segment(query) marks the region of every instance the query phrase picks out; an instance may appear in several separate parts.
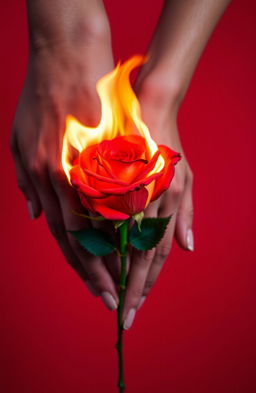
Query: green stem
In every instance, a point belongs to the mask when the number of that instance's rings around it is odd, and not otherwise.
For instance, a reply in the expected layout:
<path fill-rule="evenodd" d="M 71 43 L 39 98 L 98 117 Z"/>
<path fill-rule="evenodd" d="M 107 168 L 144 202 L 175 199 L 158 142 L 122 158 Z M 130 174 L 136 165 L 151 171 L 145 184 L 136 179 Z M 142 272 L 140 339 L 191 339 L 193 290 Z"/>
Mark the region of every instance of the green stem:
<path fill-rule="evenodd" d="M 128 224 L 128 219 L 119 227 L 120 235 L 120 251 L 121 269 L 120 280 L 119 287 L 120 285 L 119 294 L 119 304 L 117 312 L 118 336 L 118 340 L 116 345 L 117 353 L 118 351 L 119 368 L 118 385 L 120 393 L 123 393 L 125 389 L 124 381 L 123 368 L 123 322 L 122 320 L 124 304 L 126 284 L 126 266 L 127 246 Z"/>

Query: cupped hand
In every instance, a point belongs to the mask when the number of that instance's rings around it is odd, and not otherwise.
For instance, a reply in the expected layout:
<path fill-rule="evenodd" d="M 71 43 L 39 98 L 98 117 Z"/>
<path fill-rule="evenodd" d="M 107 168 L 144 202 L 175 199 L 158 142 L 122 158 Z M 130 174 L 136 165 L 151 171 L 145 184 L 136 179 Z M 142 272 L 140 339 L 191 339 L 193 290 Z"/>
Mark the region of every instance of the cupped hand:
<path fill-rule="evenodd" d="M 113 64 L 109 31 L 100 31 L 95 35 L 95 31 L 88 38 L 88 30 L 84 38 L 78 46 L 65 43 L 59 43 L 41 48 L 32 52 L 30 56 L 27 76 L 19 102 L 14 122 L 11 140 L 11 146 L 16 168 L 18 184 L 28 202 L 28 207 L 32 218 L 38 217 L 44 211 L 50 229 L 62 250 L 66 258 L 95 295 L 102 294 L 102 298 L 109 309 L 117 308 L 118 296 L 114 282 L 103 260 L 88 254 L 84 251 L 67 231 L 78 230 L 90 225 L 90 222 L 72 212 L 81 212 L 82 207 L 76 191 L 68 183 L 61 164 L 61 154 L 66 115 L 71 114 L 87 125 L 95 126 L 99 122 L 101 109 L 98 96 L 95 88 L 97 80 L 113 68 Z"/>
<path fill-rule="evenodd" d="M 175 174 L 170 187 L 159 199 L 151 203 L 145 211 L 145 217 L 166 217 L 171 215 L 172 217 L 164 236 L 156 248 L 144 252 L 133 250 L 130 260 L 130 264 L 124 310 L 124 328 L 128 329 L 133 322 L 136 312 L 145 300 L 156 281 L 165 262 L 171 250 L 173 238 L 175 237 L 180 247 L 186 250 L 193 251 L 194 247 L 192 227 L 193 213 L 192 188 L 193 180 L 193 175 L 181 144 L 176 121 L 178 104 L 178 95 L 173 93 L 167 88 L 162 88 L 157 79 L 146 83 L 139 88 L 139 99 L 142 111 L 142 118 L 149 128 L 152 137 L 159 145 L 164 144 L 177 152 L 181 153 L 182 158 L 175 167 Z"/>

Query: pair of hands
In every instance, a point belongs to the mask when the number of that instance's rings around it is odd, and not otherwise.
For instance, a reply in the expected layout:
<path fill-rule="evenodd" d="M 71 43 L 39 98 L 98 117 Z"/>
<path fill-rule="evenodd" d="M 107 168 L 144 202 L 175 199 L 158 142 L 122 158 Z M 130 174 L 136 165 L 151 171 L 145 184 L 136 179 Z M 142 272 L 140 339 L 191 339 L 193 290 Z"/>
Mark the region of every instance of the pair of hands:
<path fill-rule="evenodd" d="M 45 47 L 31 53 L 25 85 L 17 108 L 11 141 L 11 147 L 16 167 L 18 184 L 28 202 L 28 207 L 32 218 L 37 218 L 44 211 L 50 230 L 57 241 L 67 260 L 85 282 L 92 293 L 101 297 L 107 307 L 112 310 L 116 308 L 118 303 L 119 262 L 117 256 L 102 258 L 95 257 L 85 252 L 67 231 L 80 229 L 93 224 L 71 212 L 82 212 L 82 207 L 76 191 L 68 184 L 61 165 L 61 154 L 66 115 L 70 113 L 87 125 L 95 126 L 100 118 L 100 103 L 95 88 L 97 80 L 113 68 L 113 64 L 109 36 L 104 35 L 89 38 L 80 48 L 67 45 L 56 45 Z M 128 263 L 128 280 L 124 311 L 124 326 L 127 330 L 132 324 L 136 311 L 146 298 L 155 282 L 170 251 L 174 235 L 180 246 L 187 250 L 193 250 L 192 218 L 193 214 L 192 197 L 192 173 L 183 151 L 179 137 L 176 121 L 177 103 L 176 94 L 163 87 L 164 83 L 159 83 L 159 77 L 149 72 L 137 85 L 137 93 L 141 106 L 143 119 L 149 127 L 152 138 L 159 144 L 164 144 L 182 154 L 182 159 L 176 167 L 175 176 L 169 190 L 147 208 L 144 215 L 153 217 L 173 215 L 164 237 L 156 249 L 145 252 L 133 251 Z"/>

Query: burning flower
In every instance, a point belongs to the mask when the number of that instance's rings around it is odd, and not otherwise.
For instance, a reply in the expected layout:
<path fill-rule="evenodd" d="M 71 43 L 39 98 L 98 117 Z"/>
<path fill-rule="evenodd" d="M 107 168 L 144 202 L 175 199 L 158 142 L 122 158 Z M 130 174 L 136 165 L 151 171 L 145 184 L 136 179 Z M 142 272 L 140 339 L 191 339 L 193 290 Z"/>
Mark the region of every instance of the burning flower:
<path fill-rule="evenodd" d="M 77 188 L 83 205 L 90 211 L 97 213 L 110 220 L 124 220 L 144 210 L 149 203 L 157 198 L 164 191 L 168 188 L 174 173 L 174 164 L 179 160 L 179 156 L 175 152 L 164 146 L 159 146 L 159 150 L 151 158 L 144 138 L 138 135 L 130 135 L 126 136 L 120 136 L 110 140 L 105 140 L 98 144 L 93 145 L 83 150 L 73 164 L 74 165 L 70 172 L 71 182 L 73 186 Z M 155 172 L 154 169 L 159 158 L 160 154 L 164 161 L 164 167 L 159 172 Z"/>
<path fill-rule="evenodd" d="M 109 234 L 94 228 L 71 232 L 84 248 L 91 253 L 98 256 L 104 256 L 118 250 L 120 256 L 121 266 L 118 314 L 118 340 L 116 345 L 119 359 L 119 374 L 118 385 L 120 393 L 124 393 L 122 343 L 123 331 L 123 312 L 126 284 L 126 259 L 128 242 L 133 247 L 140 250 L 148 250 L 154 248 L 163 236 L 171 217 L 162 218 L 149 218 L 143 219 L 143 211 L 150 202 L 158 198 L 169 186 L 174 174 L 174 166 L 181 158 L 180 154 L 163 145 L 157 145 L 151 138 L 148 128 L 141 119 L 139 103 L 130 85 L 129 75 L 135 67 L 143 64 L 144 60 L 143 56 L 135 56 L 122 65 L 118 64 L 114 71 L 100 79 L 96 86 L 101 102 L 101 120 L 97 127 L 87 127 L 81 124 L 72 116 L 67 117 L 66 128 L 63 141 L 62 158 L 62 164 L 68 180 L 72 186 L 77 189 L 83 206 L 103 219 L 113 220 L 120 233 L 120 247 L 116 247 L 116 242 Z M 129 220 L 131 215 L 136 221 L 129 232 Z"/>
<path fill-rule="evenodd" d="M 102 117 L 98 126 L 94 128 L 85 127 L 70 115 L 67 119 L 67 125 L 64 139 L 62 159 L 63 166 L 67 176 L 72 185 L 78 190 L 81 201 L 85 208 L 110 220 L 124 220 L 144 210 L 150 202 L 158 198 L 169 186 L 174 174 L 174 166 L 180 159 L 180 154 L 163 145 L 159 146 L 152 140 L 148 129 L 141 119 L 139 103 L 130 85 L 129 76 L 133 68 L 142 64 L 145 59 L 141 56 L 135 56 L 122 65 L 118 65 L 114 71 L 104 77 L 98 82 L 97 87 L 102 106 Z M 78 152 L 78 156 L 74 160 L 70 154 L 70 146 Z"/>

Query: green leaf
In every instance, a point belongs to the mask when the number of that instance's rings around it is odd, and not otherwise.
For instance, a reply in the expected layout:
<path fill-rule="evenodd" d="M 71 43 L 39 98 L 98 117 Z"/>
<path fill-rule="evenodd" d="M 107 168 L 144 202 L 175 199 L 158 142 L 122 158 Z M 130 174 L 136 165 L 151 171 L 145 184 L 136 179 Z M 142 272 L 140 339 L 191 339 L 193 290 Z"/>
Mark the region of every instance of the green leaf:
<path fill-rule="evenodd" d="M 77 240 L 83 248 L 85 248 L 87 251 L 96 256 L 104 256 L 112 253 L 116 249 L 114 241 L 111 236 L 107 233 L 98 229 L 92 228 L 76 231 L 69 231 Z"/>
<path fill-rule="evenodd" d="M 149 250 L 155 247 L 160 241 L 164 235 L 169 222 L 171 218 L 171 216 L 163 218 L 146 218 L 142 220 L 141 225 L 141 232 L 139 229 L 137 222 L 133 225 L 129 236 L 129 240 L 132 246 L 137 249 L 144 251 Z"/>
<path fill-rule="evenodd" d="M 142 210 L 141 212 L 134 215 L 133 216 L 134 220 L 137 222 L 139 231 L 141 231 L 141 224 L 144 216 L 144 212 Z"/>

